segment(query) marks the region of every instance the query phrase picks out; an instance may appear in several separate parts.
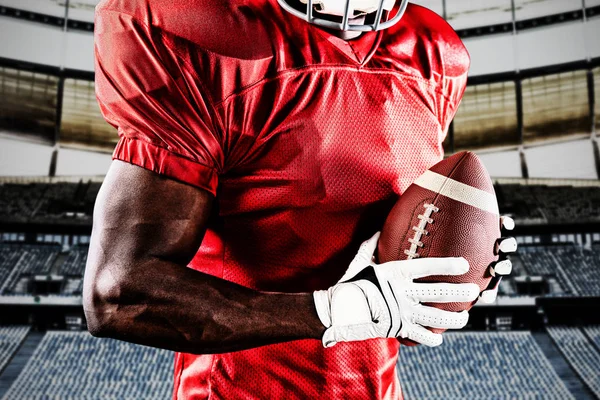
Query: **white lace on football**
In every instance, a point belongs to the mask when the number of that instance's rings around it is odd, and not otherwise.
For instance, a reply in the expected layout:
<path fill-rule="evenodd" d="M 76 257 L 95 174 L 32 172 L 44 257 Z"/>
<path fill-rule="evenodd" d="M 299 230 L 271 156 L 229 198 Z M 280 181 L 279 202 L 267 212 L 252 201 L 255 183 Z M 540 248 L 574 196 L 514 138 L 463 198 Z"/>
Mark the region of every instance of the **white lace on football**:
<path fill-rule="evenodd" d="M 407 239 L 411 245 L 409 250 L 404 250 L 404 254 L 407 254 L 409 260 L 419 257 L 418 250 L 424 246 L 423 242 L 421 240 L 422 237 L 428 235 L 429 232 L 426 229 L 427 224 L 431 224 L 435 221 L 431 217 L 434 212 L 439 212 L 439 208 L 431 204 L 425 203 L 424 206 L 425 210 L 423 214 L 418 215 L 419 225 L 412 228 L 415 233 L 414 237 Z"/>

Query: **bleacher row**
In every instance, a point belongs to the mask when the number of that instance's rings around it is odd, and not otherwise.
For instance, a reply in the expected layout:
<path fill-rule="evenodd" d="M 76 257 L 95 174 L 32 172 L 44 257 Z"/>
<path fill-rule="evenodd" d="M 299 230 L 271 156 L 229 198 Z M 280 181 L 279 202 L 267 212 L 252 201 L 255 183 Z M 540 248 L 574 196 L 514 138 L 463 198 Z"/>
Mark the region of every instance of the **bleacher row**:
<path fill-rule="evenodd" d="M 0 372 L 4 369 L 28 333 L 30 329 L 28 326 L 7 326 L 5 327 L 0 327 Z"/>
<path fill-rule="evenodd" d="M 560 292 L 549 293 L 552 295 L 591 296 L 600 296 L 600 257 L 600 249 L 597 245 L 590 248 L 573 245 L 527 245 L 519 247 L 519 251 L 510 258 L 516 261 L 526 270 L 520 272 L 529 276 L 540 276 L 555 279 L 559 286 Z"/>
<path fill-rule="evenodd" d="M 585 223 L 600 222 L 600 187 L 549 186 L 542 185 L 496 184 L 495 188 L 501 212 L 505 214 L 513 215 L 518 224 L 531 225 L 544 224 Z"/>
<path fill-rule="evenodd" d="M 578 397 L 578 393 L 571 393 L 531 333 L 527 331 L 507 332 L 447 332 L 443 345 L 437 348 L 417 347 L 402 347 L 397 367 L 404 394 L 406 399 L 561 399 L 573 399 Z M 86 332 L 48 331 L 16 379 L 5 394 L 2 400 L 25 399 L 164 399 L 169 398 L 172 387 L 173 360 L 171 352 L 109 339 L 94 338 Z M 598 396 L 598 348 L 594 347 L 600 332 L 600 325 L 583 329 L 560 327 L 547 328 L 568 362 L 589 389 Z M 28 331 L 26 327 L 0 327 L 0 350 L 8 346 L 9 350 L 0 352 L 0 366 L 11 358 Z M 595 358 L 595 364 L 588 363 Z"/>
<path fill-rule="evenodd" d="M 0 295 L 21 294 L 32 293 L 29 284 L 34 277 L 54 275 L 64 277 L 64 285 L 59 292 L 65 295 L 72 295 L 81 294 L 81 288 L 83 275 L 87 258 L 88 247 L 84 245 L 75 245 L 69 251 L 65 259 L 58 258 L 62 251 L 62 246 L 53 244 L 34 244 L 0 243 Z"/>
<path fill-rule="evenodd" d="M 600 330 L 598 326 L 582 328 L 575 327 L 548 327 L 547 331 L 558 346 L 564 356 L 577 373 L 596 396 L 600 399 L 600 354 L 598 344 Z"/>
<path fill-rule="evenodd" d="M 93 207 L 101 182 L 83 181 L 76 183 L 67 182 L 18 184 L 12 183 L 0 183 L 0 222 L 24 222 L 78 224 L 90 225 Z M 519 224 L 525 225 L 555 223 L 581 223 L 600 222 L 600 187 L 552 186 L 540 185 L 496 184 L 495 188 L 502 213 L 513 215 Z"/>
<path fill-rule="evenodd" d="M 91 219 L 93 208 L 101 183 L 81 180 L 77 183 L 64 182 L 58 183 L 31 183 L 27 184 L 9 183 L 0 183 L 0 222 L 7 223 L 33 223 L 91 225 Z"/>
<path fill-rule="evenodd" d="M 23 399 L 36 400 L 49 399 L 169 399 L 172 388 L 172 379 L 173 357 L 171 352 L 110 339 L 96 339 L 86 332 L 49 331 L 45 335 L 26 365 L 4 396 L 3 400 Z"/>
<path fill-rule="evenodd" d="M 0 243 L 0 295 L 21 294 L 32 293 L 28 282 L 34 276 L 56 275 L 64 277 L 64 283 L 58 294 L 67 295 L 81 295 L 83 275 L 87 259 L 88 245 L 73 245 L 65 255 L 61 246 L 50 244 L 32 244 Z M 550 296 L 600 296 L 600 275 L 596 272 L 600 270 L 600 247 L 583 248 L 575 245 L 522 245 L 517 254 L 510 256 L 516 266 L 513 276 L 523 275 L 544 277 L 555 284 L 551 286 Z M 518 294 L 509 280 L 504 280 L 501 289 L 501 294 L 509 296 Z"/>
<path fill-rule="evenodd" d="M 406 399 L 562 399 L 574 399 L 558 376 L 531 334 L 523 330 L 513 332 L 449 332 L 444 335 L 444 344 L 438 348 L 416 347 L 401 347 L 398 368 Z"/>

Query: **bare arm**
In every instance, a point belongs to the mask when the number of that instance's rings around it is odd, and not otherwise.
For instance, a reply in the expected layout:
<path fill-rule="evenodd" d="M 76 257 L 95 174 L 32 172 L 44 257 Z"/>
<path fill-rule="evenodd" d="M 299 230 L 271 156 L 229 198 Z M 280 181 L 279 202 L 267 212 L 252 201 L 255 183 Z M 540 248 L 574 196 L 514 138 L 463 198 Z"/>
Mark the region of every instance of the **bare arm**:
<path fill-rule="evenodd" d="M 185 267 L 201 245 L 213 199 L 210 193 L 160 176 L 144 169 L 119 161 L 114 161 L 107 175 L 98 197 L 94 214 L 94 224 L 84 284 L 84 308 L 89 330 L 94 336 L 110 337 L 150 346 L 191 353 L 220 353 L 251 348 L 269 344 L 307 338 L 321 339 L 324 329 L 316 314 L 312 294 L 292 294 L 259 292 Z"/>

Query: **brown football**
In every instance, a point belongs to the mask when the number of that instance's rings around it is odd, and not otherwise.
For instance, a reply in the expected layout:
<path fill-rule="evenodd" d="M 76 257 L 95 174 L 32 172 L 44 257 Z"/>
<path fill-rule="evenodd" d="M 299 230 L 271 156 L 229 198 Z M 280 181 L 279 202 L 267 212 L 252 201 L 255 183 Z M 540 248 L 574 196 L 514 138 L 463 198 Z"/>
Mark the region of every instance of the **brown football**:
<path fill-rule="evenodd" d="M 498 259 L 495 253 L 495 242 L 501 235 L 497 201 L 492 181 L 480 159 L 472 152 L 460 152 L 436 164 L 416 180 L 400 197 L 387 217 L 378 243 L 377 258 L 379 263 L 395 260 L 405 260 L 420 257 L 463 257 L 469 262 L 470 268 L 466 274 L 459 276 L 433 276 L 416 280 L 423 282 L 476 283 L 482 291 L 487 287 L 492 277 L 489 271 L 490 264 Z M 426 304 L 442 309 L 456 312 L 470 309 L 473 305 L 474 303 L 452 303 Z M 416 343 L 402 339 L 401 343 L 411 345 Z M 440 333 L 445 330 L 428 328 L 432 331 Z"/>

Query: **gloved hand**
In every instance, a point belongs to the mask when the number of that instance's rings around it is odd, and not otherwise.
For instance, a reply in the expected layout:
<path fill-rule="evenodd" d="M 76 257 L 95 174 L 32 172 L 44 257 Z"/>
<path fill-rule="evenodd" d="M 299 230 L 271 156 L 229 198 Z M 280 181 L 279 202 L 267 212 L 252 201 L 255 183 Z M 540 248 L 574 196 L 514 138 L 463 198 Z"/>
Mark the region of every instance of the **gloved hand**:
<path fill-rule="evenodd" d="M 496 301 L 499 286 L 502 276 L 510 275 L 512 271 L 512 262 L 507 258 L 507 254 L 514 253 L 517 249 L 517 243 L 515 237 L 503 237 L 496 240 L 495 252 L 499 257 L 498 261 L 494 262 L 490 267 L 489 271 L 493 277 L 488 286 L 485 290 L 481 292 L 479 299 L 482 303 L 489 304 Z M 501 231 L 510 231 L 514 229 L 515 225 L 514 220 L 507 216 L 501 216 L 500 221 Z"/>
<path fill-rule="evenodd" d="M 389 262 L 378 265 L 373 260 L 379 237 L 379 232 L 370 239 L 363 243 L 347 271 L 337 284 L 327 290 L 313 292 L 317 313 L 326 330 L 323 336 L 323 346 L 330 347 L 341 341 L 355 341 L 376 338 L 405 338 L 429 346 L 439 346 L 442 342 L 442 336 L 427 330 L 425 326 L 434 328 L 459 329 L 465 326 L 468 320 L 468 312 L 451 312 L 424 305 L 420 303 L 473 302 L 479 296 L 479 288 L 476 284 L 418 283 L 413 280 L 428 276 L 441 275 L 461 275 L 467 272 L 469 268 L 468 262 L 463 258 L 428 258 Z"/>

